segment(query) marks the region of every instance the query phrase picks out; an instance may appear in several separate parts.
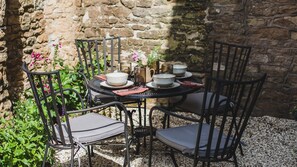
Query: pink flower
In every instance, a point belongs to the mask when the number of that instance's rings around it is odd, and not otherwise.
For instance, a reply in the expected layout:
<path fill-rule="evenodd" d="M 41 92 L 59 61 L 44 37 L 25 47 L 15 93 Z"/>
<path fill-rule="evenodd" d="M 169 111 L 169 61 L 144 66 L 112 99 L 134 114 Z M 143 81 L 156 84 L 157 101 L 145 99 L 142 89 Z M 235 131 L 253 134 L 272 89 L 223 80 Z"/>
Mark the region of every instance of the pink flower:
<path fill-rule="evenodd" d="M 137 62 L 139 59 L 139 57 L 138 52 L 134 51 L 132 57 L 133 61 Z"/>

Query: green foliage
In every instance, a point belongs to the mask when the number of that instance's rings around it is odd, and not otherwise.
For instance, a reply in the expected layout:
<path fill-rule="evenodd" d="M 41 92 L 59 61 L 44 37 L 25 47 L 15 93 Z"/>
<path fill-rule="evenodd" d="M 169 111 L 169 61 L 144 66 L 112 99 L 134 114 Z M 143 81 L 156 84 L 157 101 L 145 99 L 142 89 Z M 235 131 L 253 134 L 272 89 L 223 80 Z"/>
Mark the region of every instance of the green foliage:
<path fill-rule="evenodd" d="M 155 47 L 148 56 L 147 59 L 148 57 L 148 63 L 147 63 L 149 67 L 152 67 L 154 63 L 163 59 L 164 57 L 164 55 L 160 54 L 159 49 L 160 51 L 160 47 Z"/>
<path fill-rule="evenodd" d="M 86 87 L 84 86 L 84 82 L 83 78 L 78 72 L 79 67 L 78 66 L 73 69 L 72 69 L 67 66 L 66 67 L 60 70 L 60 75 L 62 83 L 63 88 L 65 89 L 70 88 L 75 90 L 80 93 L 83 98 L 86 93 Z M 80 101 L 78 95 L 74 92 L 65 91 L 64 93 L 67 107 L 68 110 L 81 108 L 81 104 L 76 102 Z M 57 88 L 59 84 L 55 83 L 54 83 L 54 87 Z"/>
<path fill-rule="evenodd" d="M 0 121 L 0 125 L 5 125 L 5 128 L 0 129 L 0 166 L 31 166 L 41 166 L 45 147 L 46 139 L 44 135 L 43 126 L 41 121 L 39 117 L 35 102 L 32 98 L 17 102 L 14 109 L 14 118 L 9 120 L 4 120 L 3 117 Z M 54 159 L 50 158 L 48 159 L 51 161 Z M 52 153 L 49 154 L 52 155 Z"/>
<path fill-rule="evenodd" d="M 5 128 L 0 128 L 0 166 L 41 166 L 45 149 L 45 145 L 47 140 L 46 136 L 44 134 L 44 129 L 39 114 L 37 107 L 35 103 L 31 89 L 29 89 L 24 92 L 25 100 L 21 100 L 15 103 L 14 108 L 14 115 L 13 119 L 9 120 L 0 119 L 0 125 L 5 125 Z M 70 88 L 74 89 L 84 95 L 86 91 L 84 85 L 82 76 L 78 74 L 78 66 L 71 68 L 68 66 L 64 66 L 60 71 L 60 75 L 62 83 L 63 88 Z M 79 100 L 78 95 L 73 92 L 65 92 L 65 96 L 67 108 L 69 110 L 76 108 L 81 108 L 81 104 L 76 102 Z M 53 162 L 53 152 L 51 151 L 48 157 L 49 163 Z M 55 83 L 54 87 L 58 87 L 58 83 Z M 58 61 L 59 66 L 61 62 Z"/>

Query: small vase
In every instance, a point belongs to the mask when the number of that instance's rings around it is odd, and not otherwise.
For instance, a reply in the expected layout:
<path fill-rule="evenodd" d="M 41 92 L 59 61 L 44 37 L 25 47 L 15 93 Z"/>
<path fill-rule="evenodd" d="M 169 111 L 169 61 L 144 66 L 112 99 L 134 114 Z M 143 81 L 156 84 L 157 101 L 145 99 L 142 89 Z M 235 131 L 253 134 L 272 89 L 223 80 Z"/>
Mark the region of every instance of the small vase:
<path fill-rule="evenodd" d="M 151 68 L 152 69 L 156 72 L 154 73 L 157 74 L 161 71 L 159 71 L 160 69 L 160 65 L 159 61 L 156 61 L 152 63 Z"/>
<path fill-rule="evenodd" d="M 138 85 L 145 85 L 146 83 L 151 81 L 152 80 L 152 76 L 155 74 L 155 70 L 153 69 L 147 68 L 149 67 L 143 67 L 137 66 L 134 68 L 134 72 L 135 84 Z"/>

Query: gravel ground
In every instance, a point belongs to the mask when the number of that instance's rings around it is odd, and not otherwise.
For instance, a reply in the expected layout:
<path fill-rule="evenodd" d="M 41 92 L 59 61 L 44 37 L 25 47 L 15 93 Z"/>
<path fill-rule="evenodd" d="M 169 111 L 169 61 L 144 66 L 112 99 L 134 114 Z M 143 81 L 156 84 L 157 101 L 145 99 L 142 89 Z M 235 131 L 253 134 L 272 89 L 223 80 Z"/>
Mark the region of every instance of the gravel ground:
<path fill-rule="evenodd" d="M 297 166 L 297 121 L 264 116 L 265 117 L 252 117 L 242 139 L 246 146 L 243 146 L 244 156 L 241 156 L 238 151 L 237 155 L 239 166 L 275 167 L 292 167 Z M 95 156 L 91 158 L 93 166 L 97 167 L 115 167 L 123 165 L 123 147 L 119 146 L 95 146 Z M 153 166 L 161 167 L 174 166 L 169 156 L 163 151 L 161 151 L 164 145 L 158 142 L 153 146 L 158 149 L 153 152 Z M 131 151 L 131 166 L 138 167 L 147 166 L 148 158 L 148 147 L 146 148 L 141 147 L 139 156 L 134 154 L 135 146 L 132 146 Z M 69 151 L 60 151 L 55 153 L 56 163 L 54 166 L 65 166 L 69 165 Z M 192 166 L 192 160 L 176 153 L 177 162 L 183 167 Z M 80 166 L 88 166 L 87 157 L 85 151 L 83 150 L 79 152 Z M 235 165 L 232 163 L 223 162 L 219 163 L 212 163 L 211 166 L 226 167 Z M 78 167 L 78 160 L 76 157 L 75 163 Z"/>

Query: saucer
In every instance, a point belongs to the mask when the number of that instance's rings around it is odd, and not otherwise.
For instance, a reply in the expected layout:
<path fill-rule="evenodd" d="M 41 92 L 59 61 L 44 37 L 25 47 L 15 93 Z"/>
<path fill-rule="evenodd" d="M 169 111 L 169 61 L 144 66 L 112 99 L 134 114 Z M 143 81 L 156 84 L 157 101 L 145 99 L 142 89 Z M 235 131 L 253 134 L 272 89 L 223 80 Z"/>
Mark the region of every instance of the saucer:
<path fill-rule="evenodd" d="M 186 71 L 184 75 L 179 77 L 176 77 L 176 79 L 183 79 L 187 78 L 192 77 L 192 73 L 187 71 Z"/>
<path fill-rule="evenodd" d="M 100 85 L 107 88 L 115 89 L 126 88 L 131 86 L 135 83 L 133 82 L 128 80 L 126 84 L 125 85 L 117 86 L 113 86 L 106 83 L 108 82 L 105 81 L 101 82 Z"/>
<path fill-rule="evenodd" d="M 168 86 L 163 86 L 161 87 L 156 85 L 152 82 L 150 82 L 146 84 L 147 87 L 157 89 L 172 89 L 180 86 L 180 84 L 176 82 L 173 82 L 173 84 Z"/>

